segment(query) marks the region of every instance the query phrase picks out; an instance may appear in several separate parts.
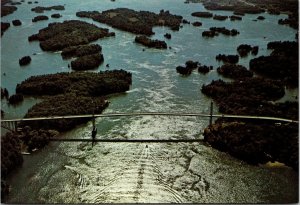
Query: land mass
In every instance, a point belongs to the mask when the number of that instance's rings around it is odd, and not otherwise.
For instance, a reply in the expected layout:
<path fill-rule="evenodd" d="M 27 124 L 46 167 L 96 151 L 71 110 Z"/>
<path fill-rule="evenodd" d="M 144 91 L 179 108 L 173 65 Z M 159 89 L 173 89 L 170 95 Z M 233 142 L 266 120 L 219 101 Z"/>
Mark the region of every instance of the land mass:
<path fill-rule="evenodd" d="M 69 21 L 65 21 L 62 23 L 50 23 L 47 28 L 42 29 L 36 34 L 33 35 L 28 38 L 29 41 L 37 40 L 40 41 L 40 46 L 42 50 L 47 51 L 58 51 L 71 46 L 83 45 L 101 38 L 113 36 L 116 34 L 112 33 L 107 29 L 100 28 L 92 24 L 87 23 L 83 21 L 73 20 Z"/>
<path fill-rule="evenodd" d="M 42 97 L 43 101 L 36 104 L 26 112 L 25 118 L 59 116 L 91 114 L 100 114 L 109 104 L 106 99 L 109 94 L 125 92 L 129 89 L 132 82 L 132 77 L 131 73 L 121 70 L 115 70 L 111 71 L 108 71 L 96 73 L 86 72 L 82 72 L 60 73 L 36 76 L 32 76 L 16 86 L 16 91 L 17 95 Z M 81 119 L 70 119 L 54 120 L 32 121 L 24 121 L 17 126 L 22 130 L 27 127 L 32 130 L 24 143 L 30 148 L 30 151 L 35 148 L 40 148 L 44 145 L 46 145 L 49 135 L 45 133 L 43 140 L 40 136 L 36 142 L 34 139 L 37 131 L 41 129 L 58 131 L 66 131 L 72 129 L 77 125 L 84 123 L 90 120 L 90 118 L 85 118 Z"/>
<path fill-rule="evenodd" d="M 288 25 L 293 28 L 298 30 L 299 24 L 299 17 L 298 10 L 299 4 L 298 0 L 288 0 L 284 1 L 280 0 L 233 0 L 235 1 L 229 0 L 187 0 L 187 2 L 198 3 L 203 3 L 204 7 L 208 10 L 220 10 L 233 11 L 235 15 L 244 15 L 245 13 L 252 14 L 257 14 L 262 13 L 266 11 L 271 14 L 275 15 L 279 15 L 281 12 L 288 13 L 288 18 L 279 20 L 278 23 L 284 25 Z"/>
<path fill-rule="evenodd" d="M 156 14 L 152 12 L 146 11 L 136 11 L 131 9 L 123 8 L 118 8 L 116 9 L 106 10 L 101 13 L 97 11 L 81 11 L 76 13 L 76 16 L 81 17 L 90 18 L 98 22 L 107 24 L 115 28 L 137 34 L 145 35 L 149 36 L 154 34 L 153 30 L 152 30 L 154 26 L 164 26 L 168 27 L 173 30 L 178 31 L 183 20 L 182 16 L 172 14 L 168 11 L 161 10 L 159 14 Z"/>
<path fill-rule="evenodd" d="M 84 70 L 95 69 L 105 60 L 101 52 L 102 48 L 97 45 L 92 44 L 90 45 L 85 45 L 98 39 L 106 37 L 115 36 L 115 33 L 111 32 L 107 29 L 100 28 L 92 24 L 87 23 L 83 21 L 73 20 L 69 21 L 65 21 L 61 23 L 51 23 L 45 28 L 41 29 L 38 33 L 33 35 L 28 38 L 29 41 L 33 41 L 36 40 L 40 41 L 40 47 L 45 51 L 57 51 L 62 50 L 62 54 L 63 58 L 72 57 L 78 57 L 70 63 L 73 70 Z"/>
<path fill-rule="evenodd" d="M 220 113 L 237 115 L 266 116 L 284 118 L 298 121 L 298 109 L 299 103 L 289 101 L 283 102 L 275 102 L 285 95 L 285 85 L 293 84 L 297 86 L 296 79 L 298 76 L 298 42 L 270 42 L 267 48 L 273 50 L 270 56 L 261 56 L 250 61 L 250 69 L 264 76 L 258 77 L 251 77 L 253 74 L 244 67 L 238 65 L 226 64 L 217 69 L 220 74 L 235 79 L 233 82 L 225 82 L 222 80 L 214 80 L 210 84 L 202 86 L 202 93 L 210 97 L 217 103 Z M 268 161 L 280 161 L 298 171 L 298 123 L 290 123 L 276 122 L 264 120 L 236 120 L 219 118 L 216 122 L 205 129 L 204 135 L 205 141 L 215 148 L 228 153 L 251 164 L 265 163 Z M 248 45 L 242 45 L 237 50 L 241 53 L 246 54 L 253 48 Z"/>
<path fill-rule="evenodd" d="M 121 70 L 114 70 L 96 73 L 84 72 L 59 73 L 37 76 L 33 76 L 18 84 L 16 90 L 17 94 L 12 96 L 34 96 L 41 97 L 43 100 L 29 109 L 24 118 L 37 117 L 64 116 L 69 115 L 96 114 L 100 114 L 109 104 L 106 98 L 110 94 L 128 91 L 132 82 L 132 77 L 131 73 Z M 92 119 L 85 118 L 83 119 L 72 119 L 68 120 L 64 119 L 60 120 L 30 121 L 19 123 L 17 132 L 10 132 L 1 138 L 1 200 L 5 201 L 9 192 L 9 186 L 6 181 L 7 177 L 13 170 L 22 165 L 23 159 L 21 152 L 21 147 L 31 153 L 33 150 L 42 148 L 49 143 L 49 139 L 59 134 L 59 131 L 66 131 L 72 129 L 76 126 Z M 1 98 L 8 98 L 9 95 L 7 90 L 1 88 Z"/>
<path fill-rule="evenodd" d="M 33 11 L 37 13 L 43 13 L 44 11 L 57 10 L 65 10 L 65 7 L 62 5 L 57 5 L 55 6 L 43 7 L 39 6 L 32 8 L 31 11 Z"/>
<path fill-rule="evenodd" d="M 276 42 L 271 42 L 267 44 L 268 49 L 272 50 L 270 56 L 261 56 L 257 58 L 251 59 L 249 65 L 250 65 L 250 69 L 254 71 L 259 74 L 269 78 L 276 79 L 282 81 L 286 85 L 292 87 L 299 87 L 299 78 L 298 80 L 299 71 L 298 67 L 299 63 L 299 53 L 298 46 L 299 46 L 298 42 L 291 42 L 287 41 L 283 42 L 278 41 Z"/>
<path fill-rule="evenodd" d="M 28 111 L 24 118 L 59 116 L 89 114 L 96 113 L 100 114 L 108 105 L 106 98 L 107 95 L 115 93 L 120 93 L 129 90 L 132 81 L 131 74 L 123 70 L 115 70 L 111 71 L 107 71 L 97 73 L 83 72 L 60 73 L 37 76 L 33 76 L 27 79 L 20 84 L 17 85 L 16 90 L 17 95 L 42 97 L 43 101 L 38 103 L 28 110 Z M 72 119 L 68 120 L 64 119 L 60 120 L 30 121 L 23 122 L 18 126 L 21 128 L 28 126 L 32 129 L 35 130 L 41 129 L 63 131 L 69 130 L 82 123 L 89 121 L 89 117 L 84 119 Z M 31 147 L 33 148 L 35 144 L 31 143 Z"/>

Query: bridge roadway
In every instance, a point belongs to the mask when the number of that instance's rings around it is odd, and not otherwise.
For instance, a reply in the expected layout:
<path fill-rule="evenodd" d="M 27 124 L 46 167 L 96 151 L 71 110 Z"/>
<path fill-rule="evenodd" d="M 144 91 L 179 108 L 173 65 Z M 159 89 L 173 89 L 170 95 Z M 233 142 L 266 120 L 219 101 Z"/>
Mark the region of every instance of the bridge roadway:
<path fill-rule="evenodd" d="M 88 115 L 83 115 L 61 116 L 41 117 L 31 118 L 15 119 L 5 120 L 1 120 L 1 126 L 6 129 L 13 131 L 13 128 L 9 128 L 12 127 L 17 128 L 17 122 L 28 121 L 53 120 L 66 119 L 91 118 L 104 117 L 118 117 L 141 116 L 164 116 L 187 117 L 205 117 L 210 118 L 210 124 L 213 117 L 234 118 L 239 119 L 249 119 L 270 120 L 280 122 L 298 123 L 298 121 L 288 119 L 272 117 L 258 116 L 231 115 L 219 115 L 196 113 L 178 113 L 156 112 L 138 112 L 134 113 L 112 113 Z M 204 140 L 200 139 L 111 139 L 97 138 L 93 139 L 89 138 L 84 139 L 68 138 L 70 139 L 63 138 L 65 139 L 59 138 L 50 138 L 49 141 L 53 141 L 76 142 L 93 142 L 91 143 L 100 142 L 121 142 L 140 143 L 144 142 L 145 143 L 162 143 L 171 142 L 175 143 L 184 142 L 189 143 L 196 142 L 200 142 Z"/>
<path fill-rule="evenodd" d="M 216 114 L 210 115 L 212 114 L 194 113 L 179 113 L 173 112 L 175 113 L 159 112 L 138 112 L 134 113 L 115 113 L 95 114 L 81 115 L 59 116 L 44 117 L 26 118 L 14 119 L 2 120 L 1 118 L 1 122 L 14 122 L 31 121 L 48 120 L 69 119 L 83 118 L 112 117 L 118 117 L 139 116 L 162 116 L 193 117 L 201 117 L 214 118 L 219 117 L 226 118 L 247 119 L 269 120 L 274 121 L 289 122 L 294 123 L 298 123 L 300 122 L 294 120 L 282 118 L 263 116 L 259 116 L 237 115 L 232 115 Z"/>

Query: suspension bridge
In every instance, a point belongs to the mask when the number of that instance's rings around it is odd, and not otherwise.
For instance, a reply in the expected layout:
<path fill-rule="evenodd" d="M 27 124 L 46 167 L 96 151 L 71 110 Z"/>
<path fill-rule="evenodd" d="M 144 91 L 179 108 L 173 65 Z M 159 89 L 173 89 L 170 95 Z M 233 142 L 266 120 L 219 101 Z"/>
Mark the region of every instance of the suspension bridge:
<path fill-rule="evenodd" d="M 77 138 L 75 139 L 65 138 L 67 139 L 59 138 L 52 138 L 48 140 L 52 141 L 78 142 L 149 142 L 147 143 L 156 142 L 198 142 L 202 140 L 198 139 L 110 139 L 96 138 L 97 131 L 95 128 L 95 118 L 120 117 L 148 116 L 157 116 L 180 117 L 194 117 L 209 118 L 209 124 L 211 125 L 213 121 L 213 118 L 219 118 L 242 119 L 246 119 L 265 120 L 272 121 L 275 123 L 279 123 L 283 122 L 288 123 L 300 123 L 294 120 L 282 118 L 263 116 L 236 115 L 213 114 L 213 107 L 211 104 L 210 112 L 209 114 L 199 113 L 192 113 L 172 112 L 174 113 L 166 112 L 146 112 L 124 113 L 116 113 L 94 114 L 81 115 L 59 116 L 43 117 L 27 118 L 13 119 L 1 120 L 1 127 L 10 131 L 15 132 L 20 131 L 18 125 L 19 123 L 29 121 L 55 120 L 67 119 L 71 119 L 88 118 L 93 120 L 93 125 L 92 138 L 88 139 L 81 139 Z"/>

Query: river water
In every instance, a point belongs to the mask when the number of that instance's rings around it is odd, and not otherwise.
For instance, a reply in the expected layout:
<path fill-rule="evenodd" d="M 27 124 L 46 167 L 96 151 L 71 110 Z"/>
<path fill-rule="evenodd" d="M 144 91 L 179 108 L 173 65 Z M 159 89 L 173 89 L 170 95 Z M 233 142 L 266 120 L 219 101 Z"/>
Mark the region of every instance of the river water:
<path fill-rule="evenodd" d="M 242 21 L 216 21 L 212 19 L 202 19 L 189 15 L 194 11 L 206 11 L 201 4 L 184 4 L 184 0 L 154 0 L 150 1 L 126 0 L 108 1 L 82 0 L 40 0 L 38 4 L 23 3 L 14 14 L 2 18 L 3 22 L 19 19 L 24 23 L 19 27 L 11 26 L 4 34 L 1 40 L 1 86 L 7 88 L 10 94 L 14 94 L 16 85 L 32 75 L 71 71 L 67 66 L 69 61 L 61 59 L 60 53 L 42 52 L 38 42 L 28 42 L 27 37 L 47 26 L 49 22 L 79 19 L 107 28 L 116 33 L 116 37 L 102 39 L 95 42 L 101 45 L 105 61 L 95 72 L 106 70 L 105 66 L 108 62 L 111 69 L 123 69 L 133 73 L 133 81 L 130 91 L 124 94 L 109 96 L 110 105 L 104 112 L 195 112 L 208 113 L 211 100 L 201 93 L 201 86 L 221 77 L 216 73 L 216 67 L 220 65 L 215 59 L 216 54 L 236 54 L 237 46 L 245 43 L 259 46 L 259 55 L 268 55 L 267 43 L 276 40 L 294 40 L 296 31 L 288 27 L 277 24 L 278 19 L 287 17 L 284 15 L 274 16 L 266 13 L 262 15 L 267 18 L 263 21 L 252 21 L 259 15 L 245 15 Z M 56 142 L 30 155 L 26 155 L 23 167 L 10 178 L 11 192 L 9 203 L 50 203 L 163 202 L 224 203 L 276 203 L 296 202 L 298 198 L 298 176 L 292 169 L 284 166 L 252 166 L 201 143 L 98 143 L 93 147 L 88 143 L 60 143 Z M 152 38 L 165 40 L 172 49 L 164 50 L 148 49 L 134 43 L 135 35 L 115 29 L 88 19 L 76 18 L 76 12 L 82 10 L 91 11 L 96 10 L 100 11 L 120 7 L 152 11 L 157 13 L 162 9 L 169 10 L 173 14 L 177 14 L 192 22 L 197 20 L 203 22 L 203 27 L 195 27 L 186 24 L 176 33 L 164 27 L 156 27 Z M 145 116 L 141 117 L 100 118 L 96 120 L 99 138 L 156 139 L 188 139 L 203 138 L 201 133 L 208 124 L 208 119 L 192 117 L 174 117 Z M 188 77 L 182 77 L 176 73 L 175 67 L 183 64 L 188 60 L 195 60 L 205 65 L 212 65 L 215 69 L 206 75 L 195 72 Z M 61 13 L 63 18 L 32 23 L 31 19 L 38 14 L 29 10 L 36 5 L 51 6 L 60 4 L 65 5 L 66 11 L 45 11 L 45 15 L 49 16 L 53 13 Z M 22 104 L 16 107 L 10 106 L 3 99 L 2 104 L 6 119 L 23 117 L 27 110 L 40 99 L 26 98 Z M 218 36 L 212 39 L 202 38 L 201 33 L 213 26 L 234 28 L 240 31 L 240 35 L 233 37 Z M 67 138 L 90 138 L 92 123 L 88 123 L 62 135 Z M 18 64 L 18 59 L 29 54 L 33 61 L 27 66 L 21 68 Z M 284 99 L 290 99 L 298 94 L 298 89 L 288 90 Z M 249 60 L 255 56 L 249 56 L 239 61 L 248 68 Z M 166 40 L 163 36 L 167 32 L 172 34 L 172 40 Z M 232 12 L 213 11 L 217 14 L 232 15 Z"/>

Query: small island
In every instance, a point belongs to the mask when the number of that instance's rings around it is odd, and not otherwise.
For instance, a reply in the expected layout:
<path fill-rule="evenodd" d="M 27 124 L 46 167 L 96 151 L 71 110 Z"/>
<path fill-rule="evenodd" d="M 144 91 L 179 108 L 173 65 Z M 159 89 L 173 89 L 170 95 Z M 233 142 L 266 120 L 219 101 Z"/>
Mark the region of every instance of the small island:
<path fill-rule="evenodd" d="M 229 17 L 231 21 L 233 21 L 238 20 L 238 21 L 242 20 L 242 17 L 235 15 L 233 15 Z"/>
<path fill-rule="evenodd" d="M 51 18 L 61 18 L 63 16 L 61 14 L 57 13 L 53 14 L 52 13 Z"/>
<path fill-rule="evenodd" d="M 163 49 L 167 49 L 167 45 L 165 41 L 155 40 L 153 40 L 149 38 L 146 36 L 137 36 L 135 39 L 135 41 L 136 43 L 141 44 L 145 46 L 150 48 Z"/>
<path fill-rule="evenodd" d="M 259 47 L 257 46 L 253 46 L 246 44 L 242 44 L 237 47 L 237 51 L 241 57 L 246 57 L 251 51 L 251 54 L 256 55 L 258 54 L 258 51 Z"/>
<path fill-rule="evenodd" d="M 31 9 L 31 11 L 34 11 L 36 13 L 44 13 L 44 11 L 57 10 L 65 10 L 65 7 L 62 5 L 56 5 L 58 6 L 54 6 L 44 7 L 38 6 Z"/>
<path fill-rule="evenodd" d="M 94 69 L 96 68 L 103 63 L 104 59 L 103 55 L 100 53 L 95 53 L 97 54 L 86 55 L 79 57 L 73 61 L 71 61 L 71 67 L 73 70 L 80 71 Z"/>
<path fill-rule="evenodd" d="M 268 43 L 268 48 L 273 50 L 270 56 L 261 56 L 257 58 L 250 60 L 250 69 L 257 73 L 270 78 L 275 79 L 281 80 L 285 85 L 292 87 L 298 87 L 299 82 L 298 81 L 298 77 L 299 73 L 298 66 L 299 61 L 298 57 L 299 53 L 298 48 L 298 43 L 289 41 L 282 42 L 272 42 Z"/>
<path fill-rule="evenodd" d="M 18 20 L 13 20 L 12 23 L 14 26 L 21 26 L 22 24 L 22 22 L 21 21 L 17 19 Z"/>
<path fill-rule="evenodd" d="M 25 56 L 20 59 L 19 60 L 19 65 L 21 66 L 28 65 L 31 61 L 31 57 L 29 56 Z"/>
<path fill-rule="evenodd" d="M 217 72 L 223 76 L 228 78 L 237 79 L 249 77 L 252 77 L 254 72 L 247 70 L 247 68 L 241 65 L 229 64 L 225 64 L 220 67 L 217 68 Z"/>
<path fill-rule="evenodd" d="M 214 15 L 213 18 L 215 20 L 223 21 L 229 18 L 227 17 L 229 16 L 218 15 Z"/>
<path fill-rule="evenodd" d="M 185 66 L 178 66 L 176 67 L 176 71 L 182 75 L 187 76 L 191 74 L 193 70 L 195 70 L 197 69 L 199 73 L 206 74 L 211 70 L 214 68 L 211 66 L 202 65 L 197 61 L 188 60 L 187 62 L 186 60 Z"/>
<path fill-rule="evenodd" d="M 47 20 L 49 19 L 48 16 L 42 15 L 41 15 L 34 17 L 32 20 L 32 22 L 35 22 Z"/>
<path fill-rule="evenodd" d="M 198 21 L 196 21 L 192 23 L 193 26 L 198 27 L 202 26 L 202 23 Z"/>
<path fill-rule="evenodd" d="M 237 29 L 232 29 L 230 30 L 224 27 L 212 27 L 208 30 L 210 31 L 203 31 L 202 34 L 203 37 L 211 37 L 218 36 L 220 33 L 227 36 L 235 36 L 239 34 L 239 31 L 235 30 Z"/>
<path fill-rule="evenodd" d="M 235 64 L 238 63 L 239 59 L 239 56 L 237 55 L 231 55 L 219 54 L 216 56 L 216 60 L 219 61 L 223 61 L 225 63 Z"/>
<path fill-rule="evenodd" d="M 198 72 L 203 74 L 207 74 L 210 70 L 213 70 L 213 66 L 200 65 L 198 68 Z"/>
<path fill-rule="evenodd" d="M 176 71 L 182 75 L 189 75 L 191 74 L 193 70 L 197 69 L 199 65 L 200 65 L 198 61 L 194 61 L 190 60 L 185 63 L 185 67 L 181 66 L 177 66 L 176 69 Z"/>
<path fill-rule="evenodd" d="M 195 12 L 191 14 L 192 16 L 197 17 L 208 18 L 212 18 L 213 16 L 213 14 L 209 12 Z"/>
<path fill-rule="evenodd" d="M 45 51 L 58 51 L 71 46 L 83 45 L 101 38 L 113 36 L 116 34 L 112 33 L 107 29 L 100 28 L 96 26 L 82 21 L 74 20 L 66 21 L 60 23 L 50 23 L 47 28 L 42 29 L 36 34 L 33 35 L 28 38 L 29 41 L 39 40 L 41 49 Z"/>

